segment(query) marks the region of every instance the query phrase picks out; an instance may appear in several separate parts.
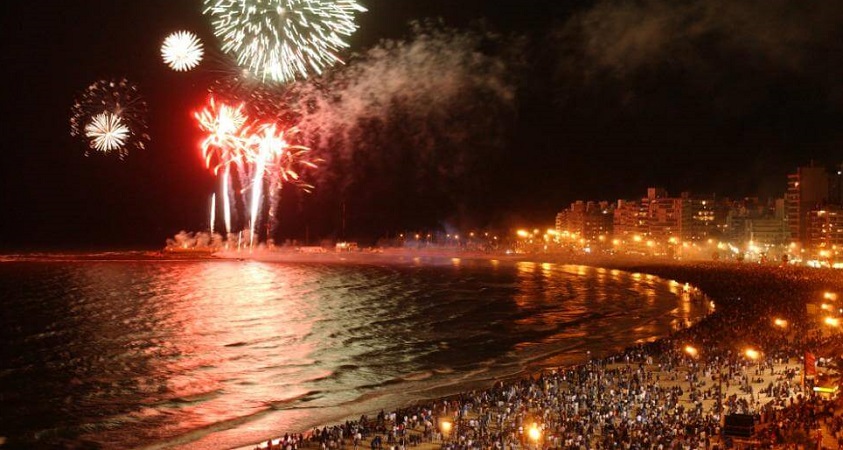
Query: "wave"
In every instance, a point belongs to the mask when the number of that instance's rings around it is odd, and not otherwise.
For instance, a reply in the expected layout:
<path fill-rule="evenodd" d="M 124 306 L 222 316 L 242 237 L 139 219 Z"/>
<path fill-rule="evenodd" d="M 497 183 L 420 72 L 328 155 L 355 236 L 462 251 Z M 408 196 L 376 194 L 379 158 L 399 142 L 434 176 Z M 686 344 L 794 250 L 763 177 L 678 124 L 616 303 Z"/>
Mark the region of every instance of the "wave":
<path fill-rule="evenodd" d="M 419 381 L 428 379 L 434 376 L 436 374 L 432 371 L 423 371 L 402 376 L 400 379 L 406 381 Z"/>
<path fill-rule="evenodd" d="M 304 403 L 317 399 L 323 392 L 319 390 L 313 390 L 285 399 L 265 403 L 273 410 L 280 410 L 289 408 L 290 405 Z"/>

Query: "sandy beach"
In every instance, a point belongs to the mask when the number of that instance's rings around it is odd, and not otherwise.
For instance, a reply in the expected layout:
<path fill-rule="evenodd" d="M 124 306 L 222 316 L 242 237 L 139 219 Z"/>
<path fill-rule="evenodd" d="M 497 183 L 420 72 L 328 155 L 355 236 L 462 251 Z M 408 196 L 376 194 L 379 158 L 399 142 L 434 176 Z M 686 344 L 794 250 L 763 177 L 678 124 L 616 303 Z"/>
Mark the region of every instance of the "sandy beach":
<path fill-rule="evenodd" d="M 754 444 L 777 447 L 797 443 L 837 447 L 836 435 L 843 424 L 828 397 L 817 395 L 803 382 L 805 354 L 815 355 L 820 362 L 841 352 L 843 337 L 835 324 L 826 320 L 840 309 L 829 294 L 843 291 L 843 275 L 838 271 L 723 263 L 647 263 L 613 260 L 578 260 L 573 262 L 648 274 L 688 284 L 688 301 L 712 301 L 717 310 L 699 323 L 654 342 L 636 344 L 615 355 L 594 355 L 590 362 L 579 367 L 560 368 L 520 380 L 501 380 L 493 388 L 412 405 L 395 405 L 396 409 L 309 430 L 279 430 L 272 448 L 385 448 L 399 450 L 414 446 L 424 449 L 443 448 L 448 450 L 530 448 L 716 448 Z M 724 418 L 732 413 L 753 416 L 757 424 L 752 440 L 723 437 Z M 536 260 L 560 263 L 573 261 L 547 257 Z M 269 442 L 264 441 L 244 448 L 269 448 Z M 819 367 L 820 375 L 832 369 Z"/>

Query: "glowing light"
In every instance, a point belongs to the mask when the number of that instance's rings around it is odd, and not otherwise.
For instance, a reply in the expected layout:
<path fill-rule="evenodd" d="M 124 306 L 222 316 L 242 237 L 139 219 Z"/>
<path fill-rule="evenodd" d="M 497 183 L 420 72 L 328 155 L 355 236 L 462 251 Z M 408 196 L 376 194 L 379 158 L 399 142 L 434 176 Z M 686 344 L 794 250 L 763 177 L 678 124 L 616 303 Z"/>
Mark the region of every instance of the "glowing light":
<path fill-rule="evenodd" d="M 779 327 L 782 328 L 786 328 L 788 325 L 788 321 L 780 318 L 776 318 L 775 320 L 774 318 L 774 324 Z"/>
<path fill-rule="evenodd" d="M 306 78 L 311 71 L 320 74 L 324 69 L 341 61 L 337 55 L 338 51 L 349 46 L 342 38 L 349 36 L 357 29 L 354 18 L 355 13 L 367 11 L 354 0 L 204 0 L 204 14 L 211 16 L 215 34 L 222 42 L 223 51 L 233 54 L 238 64 L 263 80 L 267 79 L 278 82 L 289 82 L 297 77 Z"/>
<path fill-rule="evenodd" d="M 824 319 L 824 323 L 832 327 L 838 327 L 840 323 L 840 319 L 833 317 L 827 317 Z"/>
<path fill-rule="evenodd" d="M 198 37 L 191 32 L 183 31 L 179 31 L 168 36 L 164 41 L 161 48 L 162 57 L 165 63 L 175 71 L 186 71 L 195 67 L 201 62 L 204 52 L 202 44 Z"/>
<path fill-rule="evenodd" d="M 684 347 L 684 351 L 690 356 L 693 357 L 697 357 L 698 355 L 698 351 L 695 347 L 688 345 Z"/>
<path fill-rule="evenodd" d="M 529 430 L 529 436 L 535 443 L 539 440 L 541 436 L 541 432 L 536 424 L 534 423 Z"/>
<path fill-rule="evenodd" d="M 750 348 L 749 348 L 745 350 L 745 354 L 748 359 L 754 360 L 758 359 L 760 356 L 760 352 L 754 349 Z"/>
<path fill-rule="evenodd" d="M 837 294 L 832 292 L 825 292 L 823 296 L 825 300 L 836 301 L 837 299 Z"/>
<path fill-rule="evenodd" d="M 452 426 L 451 422 L 447 421 L 442 421 L 440 424 L 440 428 L 445 435 L 449 434 L 452 428 Z"/>
<path fill-rule="evenodd" d="M 530 234 L 527 230 L 521 229 L 520 229 L 516 232 L 518 236 L 522 238 L 526 238 L 530 236 Z"/>
<path fill-rule="evenodd" d="M 93 117 L 92 122 L 85 126 L 85 136 L 89 138 L 91 147 L 92 148 L 102 152 L 108 152 L 114 150 L 118 150 L 123 147 L 130 134 L 130 130 L 122 121 L 119 117 L 108 112 L 105 112 Z"/>

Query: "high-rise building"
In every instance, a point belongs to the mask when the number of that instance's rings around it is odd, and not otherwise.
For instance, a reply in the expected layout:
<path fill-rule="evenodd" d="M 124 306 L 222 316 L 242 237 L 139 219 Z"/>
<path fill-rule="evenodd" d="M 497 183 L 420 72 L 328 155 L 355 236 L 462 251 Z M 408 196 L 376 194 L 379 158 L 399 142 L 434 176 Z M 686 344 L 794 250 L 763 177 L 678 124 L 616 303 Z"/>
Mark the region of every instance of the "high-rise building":
<path fill-rule="evenodd" d="M 614 232 L 617 237 L 624 239 L 638 236 L 644 240 L 653 240 L 657 242 L 688 240 L 698 240 L 706 238 L 715 230 L 715 203 L 713 198 L 693 198 L 686 192 L 679 197 L 670 197 L 664 189 L 652 187 L 647 189 L 647 196 L 638 201 L 619 200 L 614 212 Z"/>
<path fill-rule="evenodd" d="M 745 221 L 745 235 L 747 240 L 753 242 L 757 245 L 762 244 L 774 246 L 786 244 L 789 237 L 789 232 L 783 219 L 774 217 L 762 217 L 757 218 L 751 218 Z"/>
<path fill-rule="evenodd" d="M 614 212 L 608 202 L 576 201 L 567 209 L 557 214 L 556 227 L 557 232 L 561 234 L 567 232 L 576 237 L 581 238 L 587 241 L 598 241 L 602 235 L 604 240 L 609 238 L 612 234 L 613 230 L 613 218 Z"/>
<path fill-rule="evenodd" d="M 680 230 L 681 234 L 680 238 L 684 241 L 696 241 L 706 239 L 714 234 L 716 230 L 715 223 L 715 200 L 714 196 L 708 197 L 694 197 L 688 192 L 682 192 L 681 196 Z"/>
<path fill-rule="evenodd" d="M 788 175 L 788 184 L 787 193 L 785 198 L 788 228 L 791 239 L 804 245 L 808 243 L 809 216 L 812 210 L 820 207 L 828 201 L 829 187 L 829 177 L 824 167 L 817 167 L 813 165 L 798 168 L 796 173 Z"/>
<path fill-rule="evenodd" d="M 812 210 L 809 214 L 808 221 L 808 244 L 811 249 L 817 252 L 824 257 L 829 257 L 836 254 L 843 254 L 843 208 L 836 205 L 830 205 L 821 209 Z"/>
<path fill-rule="evenodd" d="M 650 200 L 649 205 L 649 235 L 657 241 L 667 241 L 671 238 L 679 239 L 682 234 L 681 226 L 682 204 L 682 198 L 659 197 Z"/>
<path fill-rule="evenodd" d="M 636 235 L 642 235 L 647 233 L 647 229 L 646 210 L 642 209 L 640 202 L 636 201 L 618 200 L 617 205 L 614 210 L 614 218 L 613 222 L 614 230 L 614 235 L 623 238 Z"/>
<path fill-rule="evenodd" d="M 786 244 L 789 240 L 790 236 L 787 224 L 784 220 L 784 199 L 776 199 L 763 202 L 755 197 L 748 197 L 741 200 L 730 201 L 722 238 L 726 240 L 735 243 L 753 242 L 758 244 L 775 245 Z"/>

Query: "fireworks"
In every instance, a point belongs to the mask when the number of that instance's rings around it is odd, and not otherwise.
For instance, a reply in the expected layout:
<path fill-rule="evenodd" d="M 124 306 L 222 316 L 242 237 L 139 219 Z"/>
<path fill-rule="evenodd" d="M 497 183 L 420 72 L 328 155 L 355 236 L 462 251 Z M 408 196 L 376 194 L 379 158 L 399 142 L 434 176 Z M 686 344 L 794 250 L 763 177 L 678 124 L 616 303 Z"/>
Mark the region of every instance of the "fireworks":
<path fill-rule="evenodd" d="M 207 168 L 211 168 L 211 160 L 216 156 L 217 164 L 214 168 L 215 175 L 220 168 L 240 159 L 241 151 L 243 147 L 241 132 L 246 121 L 246 116 L 242 113 L 243 105 L 234 107 L 222 102 L 218 107 L 215 99 L 211 96 L 208 106 L 200 112 L 193 114 L 199 124 L 200 129 L 208 133 L 206 138 L 201 145 Z"/>
<path fill-rule="evenodd" d="M 146 131 L 147 105 L 139 93 L 137 86 L 125 79 L 118 80 L 100 80 L 90 85 L 76 100 L 71 109 L 70 126 L 71 135 L 85 140 L 90 149 L 105 153 L 116 153 L 120 158 L 125 157 L 130 149 L 143 149 L 150 138 Z"/>
<path fill-rule="evenodd" d="M 161 48 L 161 52 L 164 62 L 175 71 L 187 71 L 197 66 L 202 59 L 204 52 L 202 44 L 198 37 L 192 33 L 185 31 L 179 31 L 168 36 L 164 41 Z"/>
<path fill-rule="evenodd" d="M 91 139 L 91 147 L 102 152 L 107 152 L 120 149 L 124 144 L 129 135 L 129 130 L 122 122 L 119 116 L 113 114 L 108 112 L 104 112 L 94 117 L 92 121 L 85 128 L 85 136 Z"/>
<path fill-rule="evenodd" d="M 235 107 L 218 101 L 211 97 L 206 108 L 194 114 L 199 126 L 207 135 L 200 145 L 206 166 L 219 176 L 222 191 L 223 213 L 227 233 L 231 234 L 232 212 L 232 193 L 240 192 L 244 195 L 243 204 L 248 205 L 248 221 L 249 241 L 254 243 L 262 206 L 266 200 L 264 194 L 265 184 L 269 183 L 269 210 L 270 226 L 274 228 L 279 193 L 283 182 L 293 183 L 307 190 L 310 186 L 302 182 L 299 173 L 294 170 L 299 165 L 306 167 L 316 167 L 314 163 L 305 159 L 308 148 L 291 144 L 287 141 L 297 133 L 296 128 L 286 129 L 274 122 L 252 123 L 243 112 L 244 104 Z M 232 168 L 236 170 L 237 177 L 231 177 Z"/>
<path fill-rule="evenodd" d="M 337 52 L 349 46 L 342 38 L 349 36 L 357 29 L 354 19 L 354 13 L 366 11 L 363 7 L 353 0 L 204 0 L 204 13 L 211 16 L 216 36 L 222 40 L 222 48 L 225 52 L 233 54 L 238 64 L 262 79 L 288 83 L 297 77 L 306 78 L 311 71 L 318 73 L 340 61 Z"/>

